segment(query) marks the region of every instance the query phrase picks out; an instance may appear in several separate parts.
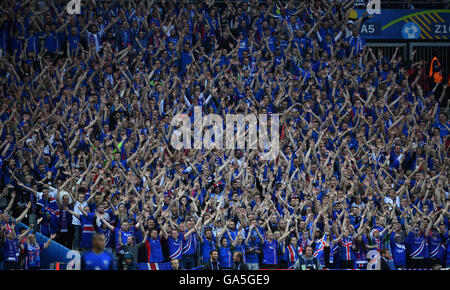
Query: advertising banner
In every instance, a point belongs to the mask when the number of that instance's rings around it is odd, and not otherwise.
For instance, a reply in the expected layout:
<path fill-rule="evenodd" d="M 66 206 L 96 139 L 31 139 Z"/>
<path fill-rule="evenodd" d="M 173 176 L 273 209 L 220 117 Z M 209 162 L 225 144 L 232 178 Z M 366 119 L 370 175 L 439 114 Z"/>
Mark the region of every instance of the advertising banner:
<path fill-rule="evenodd" d="M 446 40 L 450 39 L 450 10 L 413 10 L 405 10 L 381 9 L 379 14 L 372 14 L 368 20 L 362 22 L 360 28 L 360 32 L 367 39 L 380 39 L 411 40 Z M 362 16 L 366 10 L 364 9 L 356 9 L 358 18 Z"/>

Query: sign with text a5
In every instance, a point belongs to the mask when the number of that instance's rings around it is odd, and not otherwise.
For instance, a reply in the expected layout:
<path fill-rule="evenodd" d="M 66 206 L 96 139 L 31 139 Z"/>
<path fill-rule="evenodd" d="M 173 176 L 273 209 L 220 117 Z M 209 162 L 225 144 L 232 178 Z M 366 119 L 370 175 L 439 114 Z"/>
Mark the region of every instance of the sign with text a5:
<path fill-rule="evenodd" d="M 401 39 L 414 40 L 418 39 L 429 40 L 446 40 L 450 39 L 450 10 L 441 9 L 429 10 L 406 10 L 402 9 L 396 10 L 384 9 L 381 14 L 375 14 L 367 20 L 362 22 L 360 28 L 360 32 L 367 39 Z M 357 9 L 357 14 L 360 18 L 365 12 L 364 9 Z"/>

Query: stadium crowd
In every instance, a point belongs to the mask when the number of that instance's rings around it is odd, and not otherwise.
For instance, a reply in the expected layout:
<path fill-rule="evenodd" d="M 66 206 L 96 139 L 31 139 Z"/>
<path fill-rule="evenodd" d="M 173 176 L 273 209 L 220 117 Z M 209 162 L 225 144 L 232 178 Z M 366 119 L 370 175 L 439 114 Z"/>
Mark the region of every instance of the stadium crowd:
<path fill-rule="evenodd" d="M 172 268 L 193 269 L 334 269 L 367 268 L 369 251 L 380 251 L 389 268 L 429 268 L 436 265 L 450 267 L 449 212 L 449 123 L 445 109 L 448 105 L 446 81 L 435 83 L 428 76 L 425 61 L 414 57 L 409 62 L 397 50 L 391 58 L 367 46 L 358 29 L 365 17 L 349 18 L 356 1 L 176 1 L 83 1 L 80 15 L 68 15 L 63 0 L 2 1 L 0 20 L 0 194 L 1 244 L 0 257 L 2 269 L 40 269 L 40 254 L 54 241 L 84 253 L 82 264 L 86 268 L 113 268 L 117 257 L 119 268 L 134 269 L 137 263 L 170 263 Z M 274 160 L 261 159 L 262 149 L 244 150 L 176 150 L 169 144 L 174 127 L 169 124 L 176 113 L 185 113 L 193 117 L 193 106 L 202 106 L 204 114 L 280 114 L 280 155 Z M 91 250 L 106 246 L 107 265 L 90 265 L 96 258 Z M 45 244 L 36 243 L 36 231 L 50 238 Z M 16 232 L 19 221 L 30 227 Z"/>

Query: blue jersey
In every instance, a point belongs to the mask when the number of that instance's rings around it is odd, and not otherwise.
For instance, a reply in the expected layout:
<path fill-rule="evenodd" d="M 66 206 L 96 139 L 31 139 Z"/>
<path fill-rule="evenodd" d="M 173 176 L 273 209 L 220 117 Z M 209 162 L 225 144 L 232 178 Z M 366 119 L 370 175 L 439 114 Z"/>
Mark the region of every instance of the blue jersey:
<path fill-rule="evenodd" d="M 272 264 L 270 265 L 278 264 L 278 258 L 277 254 L 278 244 L 277 240 L 272 240 L 272 243 L 267 240 L 265 240 L 263 244 L 262 250 L 263 252 L 263 259 L 262 263 L 265 264 Z"/>
<path fill-rule="evenodd" d="M 246 254 L 245 249 L 246 247 L 244 243 L 240 243 L 242 244 L 236 244 L 234 252 L 240 252 L 244 255 L 242 257 L 243 259 L 243 263 L 247 263 L 246 258 Z"/>
<path fill-rule="evenodd" d="M 418 238 L 413 232 L 410 232 L 407 237 L 406 240 L 407 248 L 411 258 L 428 258 L 428 247 L 426 239 L 423 234 L 420 234 Z"/>
<path fill-rule="evenodd" d="M 117 270 L 117 267 L 115 258 L 109 253 L 105 251 L 99 254 L 97 254 L 91 251 L 89 251 L 82 255 L 81 260 L 81 269 L 84 270 Z"/>
<path fill-rule="evenodd" d="M 219 250 L 219 262 L 221 266 L 222 267 L 227 268 L 231 268 L 232 264 L 232 256 L 231 251 L 229 247 L 225 247 L 221 246 Z"/>
<path fill-rule="evenodd" d="M 213 238 L 211 241 L 210 241 L 205 238 L 203 238 L 202 248 L 202 252 L 203 262 L 204 263 L 208 262 L 210 258 L 210 253 L 212 250 L 216 250 L 216 246 Z"/>
<path fill-rule="evenodd" d="M 4 261 L 14 262 L 18 262 L 18 258 L 20 253 L 19 250 L 19 243 L 17 239 L 12 239 L 7 238 L 4 243 L 3 246 Z"/>
<path fill-rule="evenodd" d="M 251 264 L 259 263 L 259 255 L 257 252 L 251 251 L 249 250 L 254 250 L 256 251 L 261 249 L 260 244 L 258 240 L 255 240 L 249 239 L 248 244 L 246 247 L 246 263 L 253 263 Z"/>
<path fill-rule="evenodd" d="M 82 232 L 81 247 L 84 248 L 88 249 L 92 248 L 92 239 L 94 232 L 94 228 L 93 223 L 94 225 L 95 214 L 93 213 L 88 213 L 87 216 L 81 215 Z"/>
<path fill-rule="evenodd" d="M 167 241 L 168 242 L 169 250 L 169 259 L 180 259 L 182 256 L 183 239 L 183 235 L 181 234 L 180 234 L 177 239 L 173 239 L 170 235 Z"/>
<path fill-rule="evenodd" d="M 121 231 L 117 228 L 115 229 L 116 233 L 116 250 L 119 251 L 121 250 L 121 247 L 119 241 L 119 233 L 121 233 L 121 240 L 124 245 L 127 243 L 127 240 L 130 236 L 134 238 L 134 231 L 131 229 L 130 229 L 127 231 Z"/>
<path fill-rule="evenodd" d="M 188 236 L 190 237 L 185 238 L 183 242 L 183 249 L 182 254 L 185 255 L 194 255 L 196 251 L 197 245 L 197 235 L 194 233 L 193 233 Z"/>
<path fill-rule="evenodd" d="M 437 259 L 442 263 L 444 262 L 445 250 L 445 246 L 442 239 L 440 235 L 436 235 L 434 238 L 431 236 L 427 238 L 428 240 L 429 254 L 429 258 L 432 258 Z"/>
<path fill-rule="evenodd" d="M 156 239 L 150 238 L 147 239 L 146 244 L 147 255 L 149 256 L 149 262 L 152 263 L 159 263 L 164 261 L 164 256 L 162 251 L 161 240 L 159 236 Z"/>
<path fill-rule="evenodd" d="M 108 228 L 99 227 L 97 230 L 98 233 L 102 233 L 105 237 L 105 247 L 108 248 L 113 248 L 113 241 L 112 237 L 113 235 L 113 231 L 112 231 Z"/>
<path fill-rule="evenodd" d="M 397 267 L 406 265 L 406 248 L 404 244 L 405 243 L 400 243 L 396 242 L 394 237 L 395 233 L 393 232 L 390 237 L 390 242 L 391 250 L 395 266 Z"/>
<path fill-rule="evenodd" d="M 232 244 L 232 243 L 236 238 L 238 234 L 239 233 L 237 229 L 233 230 L 229 230 L 229 231 L 231 238 L 227 235 L 225 235 L 225 237 L 228 241 L 228 244 Z"/>
<path fill-rule="evenodd" d="M 245 236 L 248 237 L 246 236 L 250 235 L 256 239 L 254 240 L 260 244 L 262 243 L 262 242 L 257 234 L 257 229 L 255 228 L 252 229 L 250 233 L 250 231 L 248 227 L 245 230 Z M 259 232 L 263 237 L 265 234 L 265 232 L 263 228 L 258 226 Z"/>

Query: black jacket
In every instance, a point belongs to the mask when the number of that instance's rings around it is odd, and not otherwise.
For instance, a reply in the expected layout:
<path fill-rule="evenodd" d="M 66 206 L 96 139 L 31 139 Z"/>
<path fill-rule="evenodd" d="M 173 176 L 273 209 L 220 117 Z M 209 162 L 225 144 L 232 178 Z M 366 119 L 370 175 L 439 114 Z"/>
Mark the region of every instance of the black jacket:
<path fill-rule="evenodd" d="M 391 270 L 391 269 L 388 264 L 386 260 L 382 257 L 381 256 L 380 263 L 380 270 Z"/>
<path fill-rule="evenodd" d="M 210 262 L 212 261 L 205 263 L 204 266 L 204 270 L 220 270 L 221 268 L 219 262 Z"/>
<path fill-rule="evenodd" d="M 242 263 L 233 263 L 231 270 L 249 270 L 248 266 L 247 265 L 247 264 L 240 262 Z"/>

